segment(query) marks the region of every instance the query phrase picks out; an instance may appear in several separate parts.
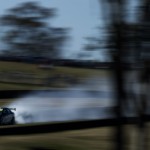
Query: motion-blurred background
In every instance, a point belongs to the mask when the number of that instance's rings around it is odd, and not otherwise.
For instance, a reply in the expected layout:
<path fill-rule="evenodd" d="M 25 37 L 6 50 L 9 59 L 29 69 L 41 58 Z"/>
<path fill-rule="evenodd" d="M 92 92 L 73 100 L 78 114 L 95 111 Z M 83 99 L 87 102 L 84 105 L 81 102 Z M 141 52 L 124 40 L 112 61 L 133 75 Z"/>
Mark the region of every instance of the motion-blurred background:
<path fill-rule="evenodd" d="M 149 126 L 148 122 L 150 119 L 149 103 L 150 61 L 150 0 L 49 0 L 23 0 L 3 1 L 0 8 L 0 96 L 0 106 L 4 107 L 16 108 L 15 114 L 16 126 L 0 126 L 0 149 L 5 150 L 68 150 L 76 149 L 83 150 L 114 149 L 118 150 L 129 149 L 148 149 L 150 141 L 149 136 Z"/>

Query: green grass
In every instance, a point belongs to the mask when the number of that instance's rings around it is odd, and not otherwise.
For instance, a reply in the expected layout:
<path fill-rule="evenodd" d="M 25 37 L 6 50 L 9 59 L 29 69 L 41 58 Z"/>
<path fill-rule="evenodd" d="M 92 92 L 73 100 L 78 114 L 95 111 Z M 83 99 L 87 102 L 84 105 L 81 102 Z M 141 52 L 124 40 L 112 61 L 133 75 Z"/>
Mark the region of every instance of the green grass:
<path fill-rule="evenodd" d="M 13 102 L 14 99 L 0 99 L 0 107 L 10 103 Z"/>
<path fill-rule="evenodd" d="M 21 84 L 6 83 L 0 83 L 0 90 L 20 90 L 33 89 L 39 89 L 40 87 L 39 86 L 31 85 L 30 86 L 26 85 L 21 85 L 23 84 L 19 85 Z"/>
<path fill-rule="evenodd" d="M 26 136 L 13 136 L 1 137 L 0 144 L 0 149 L 7 150 L 7 149 L 16 150 L 29 150 L 29 148 L 41 147 L 43 148 L 59 150 L 98 150 L 100 149 L 105 150 L 111 147 L 113 143 L 111 135 L 112 135 L 112 129 L 110 128 L 95 128 L 97 129 L 81 130 L 64 132 L 49 134 L 30 135 Z"/>
<path fill-rule="evenodd" d="M 111 150 L 114 148 L 115 144 L 114 139 L 115 141 L 114 134 L 114 128 L 110 127 L 104 127 L 102 128 L 98 128 L 81 130 L 62 132 L 56 133 L 52 133 L 32 135 L 12 136 L 10 136 L 0 137 L 0 149 L 5 150 L 31 150 L 31 148 L 35 148 L 39 147 L 44 148 L 50 150 L 101 150 Z M 129 125 L 124 128 L 124 130 L 126 134 L 126 138 L 125 149 L 137 149 L 139 145 L 138 142 L 138 134 L 137 129 L 134 125 Z"/>
<path fill-rule="evenodd" d="M 85 77 L 93 75 L 99 75 L 104 76 L 108 75 L 109 72 L 104 69 L 99 70 L 95 69 L 85 69 L 79 68 L 63 67 L 55 67 L 54 70 L 47 70 L 41 69 L 37 66 L 39 65 L 32 64 L 28 64 L 15 62 L 6 62 L 0 61 L 0 71 L 10 71 L 14 72 L 15 71 L 19 71 L 27 73 L 34 73 L 38 75 L 39 76 L 43 76 L 51 74 L 56 74 L 63 73 L 61 74 L 65 73 L 64 74 L 74 75 L 78 77 Z"/>
<path fill-rule="evenodd" d="M 88 77 L 95 76 L 100 77 L 98 76 L 102 77 L 110 75 L 110 72 L 107 70 L 103 69 L 97 70 L 99 69 L 86 69 L 78 68 L 64 67 L 58 67 L 57 66 L 56 71 L 68 74 L 74 75 L 78 77 Z"/>
<path fill-rule="evenodd" d="M 1 77 L 0 81 L 4 81 L 2 82 L 0 82 L 0 90 L 7 90 L 18 89 L 16 90 L 23 89 L 36 89 L 41 88 L 46 86 L 42 84 L 45 78 L 52 76 L 59 75 L 69 75 L 75 78 L 80 81 L 81 80 L 84 78 L 91 77 L 102 77 L 110 75 L 110 72 L 105 70 L 87 69 L 76 68 L 66 67 L 54 67 L 54 69 L 45 69 L 45 70 L 38 67 L 38 65 L 33 64 L 29 64 L 14 62 L 8 62 L 0 61 L 0 73 L 3 72 L 10 72 L 8 73 L 15 72 L 21 72 L 27 74 L 34 74 L 32 75 L 36 78 L 34 79 L 29 80 L 19 79 L 21 78 L 13 79 L 12 78 L 8 79 L 5 75 L 3 80 Z M 64 81 L 60 81 L 60 79 L 58 79 L 58 83 L 53 83 L 55 84 L 48 85 L 48 87 L 61 87 L 68 86 Z M 25 84 L 27 83 L 32 83 L 30 84 Z M 19 83 L 22 82 L 21 84 Z M 33 83 L 35 84 L 32 84 Z"/>

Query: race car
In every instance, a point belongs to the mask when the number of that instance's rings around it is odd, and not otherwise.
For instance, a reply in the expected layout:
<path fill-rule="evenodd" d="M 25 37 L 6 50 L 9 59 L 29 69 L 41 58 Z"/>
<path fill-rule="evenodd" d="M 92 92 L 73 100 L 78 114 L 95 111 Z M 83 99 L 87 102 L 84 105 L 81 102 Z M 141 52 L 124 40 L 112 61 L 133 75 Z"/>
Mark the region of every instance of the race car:
<path fill-rule="evenodd" d="M 17 109 L 13 108 L 9 108 L 3 107 L 4 108 L 0 108 L 0 125 L 14 125 L 15 123 L 15 116 L 14 112 L 11 111 L 14 110 L 15 111 Z"/>

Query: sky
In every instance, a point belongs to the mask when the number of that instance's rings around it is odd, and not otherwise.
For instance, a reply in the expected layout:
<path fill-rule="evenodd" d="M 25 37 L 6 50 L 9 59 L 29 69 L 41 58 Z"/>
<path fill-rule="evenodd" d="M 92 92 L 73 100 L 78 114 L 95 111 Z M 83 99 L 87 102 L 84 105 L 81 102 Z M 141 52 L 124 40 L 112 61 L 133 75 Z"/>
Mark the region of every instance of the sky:
<path fill-rule="evenodd" d="M 57 17 L 53 19 L 50 23 L 55 27 L 62 27 L 71 28 L 70 33 L 69 31 L 70 39 L 68 43 L 68 44 L 65 48 L 63 53 L 65 57 L 70 58 L 74 58 L 78 55 L 77 54 L 82 52 L 82 50 L 84 54 L 83 47 L 83 46 L 86 42 L 85 37 L 93 36 L 98 35 L 97 30 L 96 28 L 99 26 L 103 26 L 102 16 L 101 12 L 105 14 L 105 12 L 102 12 L 98 0 L 1 0 L 0 11 L 0 15 L 3 15 L 7 10 L 8 9 L 14 7 L 23 2 L 35 1 L 40 3 L 43 6 L 51 8 L 56 8 L 57 10 Z M 102 61 L 106 59 L 103 54 L 101 49 L 101 51 L 95 52 L 86 52 L 88 56 L 87 55 L 87 59 L 96 59 Z M 138 0 L 127 0 L 130 4 L 132 7 L 137 5 L 136 1 L 140 1 Z M 128 7 L 127 12 L 131 13 L 131 7 Z M 128 18 L 132 23 L 133 18 L 134 17 L 130 17 Z"/>
<path fill-rule="evenodd" d="M 52 25 L 56 27 L 64 27 L 71 28 L 70 32 L 69 33 L 71 37 L 66 48 L 65 49 L 63 54 L 67 57 L 75 57 L 78 52 L 81 52 L 83 48 L 83 44 L 87 43 L 86 42 L 84 38 L 90 36 L 94 35 L 96 32 L 96 28 L 100 23 L 99 5 L 98 0 L 2 0 L 0 7 L 0 15 L 4 14 L 6 11 L 8 9 L 16 6 L 20 3 L 30 1 L 35 1 L 40 2 L 43 6 L 57 9 L 57 17 L 52 20 Z M 97 56 L 98 53 L 91 52 L 90 55 L 94 55 L 93 57 Z"/>

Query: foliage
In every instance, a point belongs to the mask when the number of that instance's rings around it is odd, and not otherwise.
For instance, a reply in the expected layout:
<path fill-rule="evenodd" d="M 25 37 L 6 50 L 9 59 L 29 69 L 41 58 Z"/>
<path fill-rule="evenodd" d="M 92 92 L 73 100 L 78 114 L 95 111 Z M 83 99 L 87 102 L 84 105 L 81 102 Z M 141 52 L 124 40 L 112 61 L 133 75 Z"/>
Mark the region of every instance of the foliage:
<path fill-rule="evenodd" d="M 16 7 L 8 10 L 7 14 L 3 15 L 1 18 L 1 24 L 3 27 L 7 26 L 6 32 L 3 37 L 2 40 L 7 44 L 8 50 L 9 51 L 3 51 L 8 53 L 8 52 L 12 55 L 19 55 L 34 56 L 38 56 L 57 57 L 60 52 L 67 39 L 67 35 L 68 29 L 59 27 L 57 28 L 51 26 L 50 23 L 50 19 L 51 19 L 56 16 L 56 10 L 52 8 L 46 8 L 35 2 L 25 2 L 27 3 L 22 3 Z"/>

